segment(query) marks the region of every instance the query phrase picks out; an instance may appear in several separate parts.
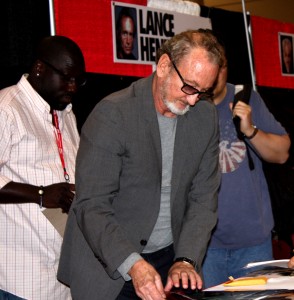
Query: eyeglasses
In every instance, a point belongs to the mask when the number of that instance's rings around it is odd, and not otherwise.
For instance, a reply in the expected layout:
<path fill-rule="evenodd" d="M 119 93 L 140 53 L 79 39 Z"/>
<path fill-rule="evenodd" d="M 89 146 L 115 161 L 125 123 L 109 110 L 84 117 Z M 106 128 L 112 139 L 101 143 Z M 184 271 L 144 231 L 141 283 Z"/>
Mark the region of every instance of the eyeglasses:
<path fill-rule="evenodd" d="M 52 64 L 45 60 L 41 59 L 39 59 L 40 61 L 49 67 L 62 78 L 62 80 L 69 84 L 71 84 L 75 83 L 77 87 L 81 87 L 85 85 L 86 83 L 86 79 L 84 76 L 76 77 L 72 77 L 68 75 L 63 73 L 63 72 L 52 65 Z"/>
<path fill-rule="evenodd" d="M 195 94 L 199 95 L 199 98 L 202 99 L 209 99 L 213 97 L 213 93 L 209 91 L 200 91 L 192 86 L 186 83 L 183 78 L 173 61 L 171 61 L 174 68 L 177 73 L 183 84 L 183 85 L 181 88 L 182 92 L 183 92 L 188 95 L 195 95 Z"/>

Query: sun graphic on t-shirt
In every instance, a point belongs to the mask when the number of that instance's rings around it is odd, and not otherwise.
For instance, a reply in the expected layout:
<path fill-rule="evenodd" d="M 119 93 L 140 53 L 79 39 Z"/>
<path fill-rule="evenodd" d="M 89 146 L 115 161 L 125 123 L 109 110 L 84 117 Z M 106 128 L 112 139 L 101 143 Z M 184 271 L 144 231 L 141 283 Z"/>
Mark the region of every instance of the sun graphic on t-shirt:
<path fill-rule="evenodd" d="M 219 146 L 220 150 L 219 159 L 221 171 L 223 173 L 227 173 L 235 171 L 239 166 L 242 161 L 244 160 L 246 153 L 246 147 L 243 141 L 238 140 L 230 143 L 228 140 L 224 140 L 220 142 Z"/>

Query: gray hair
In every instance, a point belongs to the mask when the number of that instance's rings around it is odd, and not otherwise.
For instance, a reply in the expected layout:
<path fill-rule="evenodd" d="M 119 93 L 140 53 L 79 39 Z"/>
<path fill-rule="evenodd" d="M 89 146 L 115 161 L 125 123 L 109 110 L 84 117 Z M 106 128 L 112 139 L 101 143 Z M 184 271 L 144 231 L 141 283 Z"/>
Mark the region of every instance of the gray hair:
<path fill-rule="evenodd" d="M 181 59 L 190 53 L 193 49 L 198 48 L 202 48 L 206 50 L 211 61 L 221 67 L 224 63 L 225 52 L 224 48 L 210 29 L 199 29 L 197 30 L 188 30 L 178 34 L 163 43 L 157 52 L 156 63 L 158 62 L 160 58 L 163 54 L 167 54 L 171 60 L 177 65 Z"/>

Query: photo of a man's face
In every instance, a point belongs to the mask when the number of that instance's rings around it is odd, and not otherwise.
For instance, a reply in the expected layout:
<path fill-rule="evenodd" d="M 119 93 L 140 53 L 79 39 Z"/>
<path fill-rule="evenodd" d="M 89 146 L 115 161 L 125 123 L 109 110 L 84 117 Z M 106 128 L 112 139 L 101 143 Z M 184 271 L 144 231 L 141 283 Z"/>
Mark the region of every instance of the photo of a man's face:
<path fill-rule="evenodd" d="M 116 6 L 116 28 L 117 58 L 119 59 L 134 60 L 138 59 L 136 52 L 135 46 L 136 36 L 136 22 L 135 20 L 136 12 L 134 9 L 127 7 L 122 7 Z"/>
<path fill-rule="evenodd" d="M 293 55 L 293 36 L 289 35 L 280 35 L 280 48 L 281 66 L 282 74 L 294 74 L 294 67 L 293 60 L 294 62 Z"/>
<path fill-rule="evenodd" d="M 121 20 L 120 40 L 121 53 L 119 53 L 123 56 L 127 56 L 131 54 L 133 49 L 134 33 L 134 23 L 133 21 L 130 17 L 124 16 Z"/>

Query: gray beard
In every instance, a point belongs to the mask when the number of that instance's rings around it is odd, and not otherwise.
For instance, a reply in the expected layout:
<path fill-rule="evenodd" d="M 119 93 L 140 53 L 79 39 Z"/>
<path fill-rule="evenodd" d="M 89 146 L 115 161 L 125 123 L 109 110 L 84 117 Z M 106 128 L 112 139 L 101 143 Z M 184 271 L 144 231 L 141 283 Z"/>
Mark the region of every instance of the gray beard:
<path fill-rule="evenodd" d="M 166 97 L 166 92 L 169 88 L 170 82 L 170 77 L 168 77 L 165 81 L 163 85 L 161 87 L 161 95 L 164 103 L 171 112 L 176 115 L 183 115 L 187 112 L 189 111 L 190 106 L 188 105 L 182 110 L 178 109 L 174 103 L 167 100 Z"/>
<path fill-rule="evenodd" d="M 189 111 L 190 106 L 188 105 L 183 109 L 182 110 L 177 108 L 175 104 L 166 100 L 167 99 L 163 99 L 163 101 L 168 108 L 171 112 L 177 115 L 183 115 Z"/>

